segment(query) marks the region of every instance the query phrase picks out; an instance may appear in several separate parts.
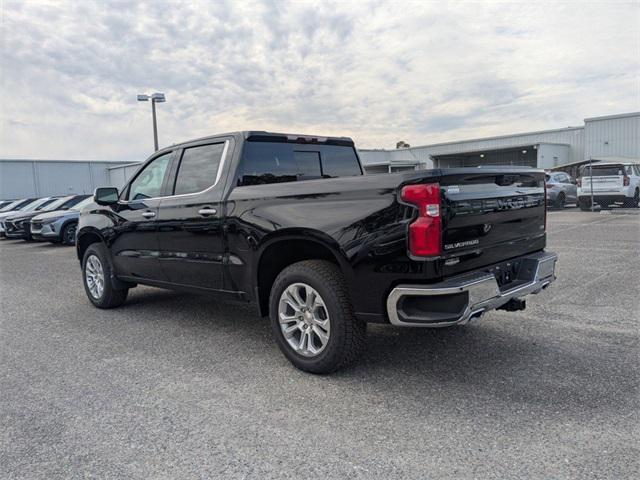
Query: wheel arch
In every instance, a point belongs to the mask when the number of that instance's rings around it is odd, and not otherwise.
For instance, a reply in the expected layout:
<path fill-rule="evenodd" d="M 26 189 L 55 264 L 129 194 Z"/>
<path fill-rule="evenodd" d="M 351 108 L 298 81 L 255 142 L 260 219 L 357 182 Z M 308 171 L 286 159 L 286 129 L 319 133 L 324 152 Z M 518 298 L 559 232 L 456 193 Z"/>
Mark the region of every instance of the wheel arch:
<path fill-rule="evenodd" d="M 68 225 L 76 223 L 76 227 L 79 223 L 79 220 L 76 218 L 71 218 L 63 221 L 60 227 L 60 239 L 63 240 L 62 236 L 65 229 Z"/>
<path fill-rule="evenodd" d="M 82 230 L 78 231 L 76 241 L 76 247 L 78 259 L 82 264 L 84 254 L 89 246 L 95 243 L 100 243 L 105 244 L 104 239 L 97 229 L 89 228 L 83 228 Z M 62 228 L 67 225 L 65 223 Z"/>
<path fill-rule="evenodd" d="M 336 265 L 344 275 L 350 267 L 337 242 L 325 233 L 313 230 L 301 230 L 297 229 L 294 231 L 280 232 L 264 242 L 258 253 L 254 275 L 255 295 L 261 316 L 267 316 L 269 312 L 269 296 L 273 282 L 279 273 L 285 268 L 300 261 L 314 259 L 330 261 Z"/>

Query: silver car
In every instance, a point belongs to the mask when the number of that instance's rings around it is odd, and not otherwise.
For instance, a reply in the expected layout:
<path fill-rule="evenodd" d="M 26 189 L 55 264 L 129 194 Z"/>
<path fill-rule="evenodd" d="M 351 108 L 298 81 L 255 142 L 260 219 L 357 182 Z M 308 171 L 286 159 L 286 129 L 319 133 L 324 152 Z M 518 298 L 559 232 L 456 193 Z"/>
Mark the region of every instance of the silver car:
<path fill-rule="evenodd" d="M 564 172 L 546 172 L 546 198 L 547 204 L 562 209 L 568 204 L 577 204 L 577 181 Z"/>
<path fill-rule="evenodd" d="M 75 241 L 76 232 L 80 210 L 93 202 L 93 196 L 85 195 L 75 197 L 81 201 L 65 210 L 57 210 L 44 213 L 33 217 L 30 222 L 30 232 L 33 239 L 38 240 L 45 240 L 54 243 L 61 243 L 65 245 L 73 245 Z"/>

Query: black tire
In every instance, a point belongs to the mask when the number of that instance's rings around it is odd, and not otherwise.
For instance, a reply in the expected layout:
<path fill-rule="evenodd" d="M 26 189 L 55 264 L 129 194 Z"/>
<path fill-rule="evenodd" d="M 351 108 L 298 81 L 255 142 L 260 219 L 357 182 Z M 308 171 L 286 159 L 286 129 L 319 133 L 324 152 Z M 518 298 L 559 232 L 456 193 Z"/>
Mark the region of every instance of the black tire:
<path fill-rule="evenodd" d="M 633 197 L 629 199 L 625 199 L 624 206 L 628 208 L 640 208 L 640 189 L 636 188 L 635 192 Z"/>
<path fill-rule="evenodd" d="M 585 200 L 579 200 L 578 203 L 578 205 L 581 211 L 590 211 L 591 209 L 590 201 L 589 200 L 583 201 Z"/>
<path fill-rule="evenodd" d="M 65 225 L 61 233 L 61 243 L 64 245 L 75 245 L 75 239 L 77 227 L 77 222 L 72 222 L 66 225 Z"/>
<path fill-rule="evenodd" d="M 564 193 L 562 192 L 561 191 L 558 195 L 558 196 L 555 203 L 556 208 L 560 209 L 564 209 L 566 204 L 566 198 Z"/>
<path fill-rule="evenodd" d="M 273 335 L 279 348 L 292 364 L 303 371 L 318 374 L 330 373 L 354 363 L 364 350 L 366 341 L 366 323 L 355 318 L 347 288 L 342 274 L 335 264 L 321 260 L 307 260 L 290 265 L 279 274 L 272 286 L 269 303 Z M 279 319 L 279 303 L 284 291 L 295 283 L 303 283 L 316 290 L 324 302 L 330 325 L 330 335 L 323 350 L 315 356 L 307 357 L 297 353 L 284 337 Z"/>
<path fill-rule="evenodd" d="M 124 303 L 128 294 L 128 288 L 118 289 L 114 288 L 111 280 L 112 274 L 112 269 L 106 249 L 102 243 L 94 243 L 89 246 L 85 252 L 82 264 L 82 279 L 86 294 L 93 305 L 102 309 L 106 309 L 118 307 Z M 103 286 L 101 292 L 97 294 L 92 293 L 91 288 L 88 284 L 87 275 L 87 264 L 90 258 L 94 261 L 94 257 L 99 261 L 103 274 Z"/>

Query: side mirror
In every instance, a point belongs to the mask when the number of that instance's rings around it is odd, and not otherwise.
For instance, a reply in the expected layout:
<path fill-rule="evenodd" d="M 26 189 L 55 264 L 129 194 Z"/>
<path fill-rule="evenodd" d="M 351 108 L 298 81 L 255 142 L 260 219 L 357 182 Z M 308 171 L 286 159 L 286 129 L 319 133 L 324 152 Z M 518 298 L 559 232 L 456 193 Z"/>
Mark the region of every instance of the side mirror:
<path fill-rule="evenodd" d="M 103 205 L 112 205 L 118 203 L 119 194 L 118 189 L 114 187 L 100 187 L 95 189 L 94 196 L 94 200 L 96 204 Z"/>

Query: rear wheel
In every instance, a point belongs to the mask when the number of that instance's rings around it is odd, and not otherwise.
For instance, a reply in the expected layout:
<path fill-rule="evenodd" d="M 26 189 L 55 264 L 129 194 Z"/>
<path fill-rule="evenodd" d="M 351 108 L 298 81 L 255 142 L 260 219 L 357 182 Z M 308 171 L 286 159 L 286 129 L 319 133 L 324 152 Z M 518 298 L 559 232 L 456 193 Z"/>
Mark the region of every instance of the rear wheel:
<path fill-rule="evenodd" d="M 94 243 L 87 248 L 84 255 L 82 264 L 83 282 L 87 296 L 94 306 L 105 309 L 112 308 L 119 306 L 126 300 L 128 293 L 128 288 L 120 289 L 114 289 L 111 279 L 112 270 L 105 247 L 100 243 Z"/>
<path fill-rule="evenodd" d="M 278 275 L 271 289 L 270 302 L 270 315 L 273 334 L 280 349 L 290 362 L 299 369 L 318 374 L 329 373 L 345 367 L 354 362 L 364 349 L 366 337 L 366 323 L 355 318 L 343 276 L 337 266 L 327 261 L 309 260 L 296 263 L 286 268 Z"/>
<path fill-rule="evenodd" d="M 580 210 L 585 211 L 589 211 L 591 206 L 589 200 L 579 200 L 578 203 Z"/>
<path fill-rule="evenodd" d="M 557 197 L 555 206 L 559 209 L 561 209 L 565 208 L 566 202 L 566 198 L 564 193 L 562 192 L 560 192 Z"/>
<path fill-rule="evenodd" d="M 67 224 L 63 229 L 61 233 L 61 242 L 65 245 L 75 245 L 75 240 L 77 227 L 77 223 L 73 222 L 74 223 Z"/>
<path fill-rule="evenodd" d="M 626 199 L 625 204 L 624 206 L 630 208 L 640 208 L 640 189 L 636 188 L 635 192 L 633 197 L 629 199 Z"/>

